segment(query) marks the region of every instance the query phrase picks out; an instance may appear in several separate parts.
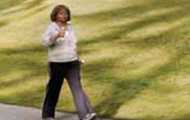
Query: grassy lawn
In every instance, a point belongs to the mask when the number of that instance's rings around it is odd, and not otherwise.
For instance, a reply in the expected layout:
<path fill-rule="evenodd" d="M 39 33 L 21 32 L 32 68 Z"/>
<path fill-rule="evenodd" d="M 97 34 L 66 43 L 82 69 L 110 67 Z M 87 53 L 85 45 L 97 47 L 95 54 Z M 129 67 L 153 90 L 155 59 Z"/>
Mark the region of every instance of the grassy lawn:
<path fill-rule="evenodd" d="M 57 0 L 57 2 L 64 3 L 70 7 L 72 12 L 72 21 L 78 38 L 79 52 L 81 57 L 87 61 L 82 67 L 82 80 L 84 88 L 90 99 L 94 108 L 101 115 L 117 119 L 130 120 L 190 120 L 190 25 L 190 0 L 109 0 L 83 0 L 79 1 L 65 0 Z M 47 66 L 47 50 L 40 43 L 42 33 L 46 28 L 49 22 L 49 15 L 52 7 L 55 3 L 48 2 L 47 0 L 1 0 L 0 5 L 0 61 L 0 102 L 40 108 L 43 100 L 46 83 L 48 79 Z M 57 108 L 59 111 L 67 111 L 71 112 L 75 110 L 70 91 L 65 80 Z"/>

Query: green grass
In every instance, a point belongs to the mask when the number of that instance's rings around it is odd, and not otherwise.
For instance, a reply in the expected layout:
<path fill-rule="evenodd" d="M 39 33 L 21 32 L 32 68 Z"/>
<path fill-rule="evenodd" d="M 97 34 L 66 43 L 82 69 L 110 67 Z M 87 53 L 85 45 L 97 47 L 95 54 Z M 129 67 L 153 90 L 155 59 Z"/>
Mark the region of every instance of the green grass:
<path fill-rule="evenodd" d="M 67 4 L 71 8 L 72 14 L 72 20 L 77 36 L 80 56 L 87 61 L 82 67 L 82 81 L 84 88 L 90 99 L 94 108 L 100 115 L 112 118 L 126 120 L 190 120 L 190 74 L 190 36 L 190 0 L 140 0 L 136 1 L 132 0 L 89 0 L 76 1 L 66 0 L 56 0 L 58 2 Z M 45 86 L 48 79 L 47 66 L 47 52 L 40 42 L 42 33 L 46 28 L 49 21 L 49 15 L 54 3 L 48 2 L 44 0 L 18 0 L 13 2 L 9 0 L 0 1 L 1 18 L 0 23 L 0 89 L 0 102 L 5 103 L 36 107 L 40 108 L 43 100 L 45 90 Z M 68 85 L 64 83 L 57 108 L 58 110 L 71 112 L 75 110 L 72 100 L 72 97 Z"/>

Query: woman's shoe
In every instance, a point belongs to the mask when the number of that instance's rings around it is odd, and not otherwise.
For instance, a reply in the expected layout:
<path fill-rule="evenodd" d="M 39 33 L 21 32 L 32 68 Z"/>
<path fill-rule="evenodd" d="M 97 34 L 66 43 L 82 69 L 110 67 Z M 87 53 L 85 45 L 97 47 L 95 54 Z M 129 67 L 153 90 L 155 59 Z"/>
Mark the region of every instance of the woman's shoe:
<path fill-rule="evenodd" d="M 44 118 L 41 120 L 56 120 L 53 118 Z"/>
<path fill-rule="evenodd" d="M 96 113 L 89 113 L 81 120 L 94 120 L 96 117 Z"/>

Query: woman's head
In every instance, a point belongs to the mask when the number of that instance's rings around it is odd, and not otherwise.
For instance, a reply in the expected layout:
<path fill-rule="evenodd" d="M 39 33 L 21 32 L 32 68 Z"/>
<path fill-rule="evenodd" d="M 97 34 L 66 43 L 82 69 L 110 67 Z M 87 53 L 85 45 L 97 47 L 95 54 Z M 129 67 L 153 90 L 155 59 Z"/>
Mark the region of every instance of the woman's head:
<path fill-rule="evenodd" d="M 51 21 L 55 22 L 56 21 L 66 22 L 71 20 L 71 15 L 70 11 L 68 7 L 62 4 L 60 5 L 55 6 L 53 10 L 52 11 L 51 15 L 50 16 Z"/>

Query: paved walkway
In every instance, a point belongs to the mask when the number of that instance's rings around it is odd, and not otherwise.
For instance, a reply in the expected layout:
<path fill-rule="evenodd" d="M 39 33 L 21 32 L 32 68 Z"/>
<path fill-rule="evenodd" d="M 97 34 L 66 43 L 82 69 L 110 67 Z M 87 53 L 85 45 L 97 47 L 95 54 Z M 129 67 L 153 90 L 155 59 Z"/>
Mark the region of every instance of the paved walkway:
<path fill-rule="evenodd" d="M 14 105 L 12 105 L 0 104 L 0 120 L 41 120 L 41 110 L 34 108 L 26 107 L 22 107 Z M 56 115 L 56 120 L 78 120 L 78 118 L 76 114 L 69 113 L 65 113 L 57 112 Z M 100 119 L 103 120 L 109 120 L 107 119 Z"/>

